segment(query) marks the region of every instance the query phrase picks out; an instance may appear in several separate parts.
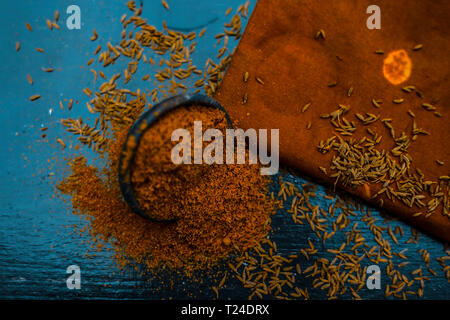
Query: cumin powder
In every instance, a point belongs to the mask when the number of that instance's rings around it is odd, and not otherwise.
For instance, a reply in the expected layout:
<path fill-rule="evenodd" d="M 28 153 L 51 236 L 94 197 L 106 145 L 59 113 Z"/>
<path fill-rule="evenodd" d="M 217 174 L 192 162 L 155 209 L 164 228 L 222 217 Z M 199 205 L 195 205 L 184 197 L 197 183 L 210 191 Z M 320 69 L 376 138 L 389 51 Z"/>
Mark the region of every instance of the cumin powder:
<path fill-rule="evenodd" d="M 133 261 L 150 269 L 166 267 L 181 268 L 186 272 L 210 267 L 237 250 L 244 251 L 251 248 L 264 239 L 270 229 L 270 216 L 273 211 L 273 205 L 269 199 L 267 189 L 269 181 L 267 177 L 260 175 L 260 165 L 214 164 L 184 164 L 176 165 L 171 161 L 170 154 L 174 142 L 170 139 L 173 129 L 184 128 L 190 131 L 193 138 L 193 121 L 202 120 L 203 131 L 209 128 L 226 129 L 227 123 L 222 112 L 214 109 L 193 106 L 176 109 L 164 115 L 143 134 L 133 162 L 132 171 L 132 181 L 138 201 L 143 210 L 164 219 L 176 217 L 174 222 L 155 222 L 144 219 L 132 212 L 122 198 L 118 182 L 118 160 L 128 132 L 129 126 L 115 132 L 106 149 L 106 166 L 97 168 L 88 164 L 86 158 L 78 157 L 70 162 L 71 174 L 60 183 L 59 188 L 62 193 L 71 195 L 72 206 L 75 214 L 85 215 L 90 222 L 89 230 L 95 241 L 112 243 L 119 266 L 124 267 Z"/>

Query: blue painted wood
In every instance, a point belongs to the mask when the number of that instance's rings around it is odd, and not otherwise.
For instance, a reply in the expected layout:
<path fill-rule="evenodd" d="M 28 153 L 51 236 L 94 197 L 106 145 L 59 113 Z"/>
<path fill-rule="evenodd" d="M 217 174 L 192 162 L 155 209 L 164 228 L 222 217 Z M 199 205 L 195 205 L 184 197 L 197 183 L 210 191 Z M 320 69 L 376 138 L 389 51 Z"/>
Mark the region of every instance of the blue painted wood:
<path fill-rule="evenodd" d="M 57 137 L 69 138 L 57 120 L 70 116 L 88 118 L 89 114 L 85 106 L 88 99 L 82 92 L 83 87 L 93 87 L 93 78 L 86 63 L 99 43 L 104 47 L 108 41 L 117 41 L 121 32 L 120 17 L 128 9 L 118 1 L 99 1 L 77 0 L 76 4 L 81 8 L 82 30 L 69 30 L 65 27 L 66 9 L 73 1 L 36 1 L 22 0 L 5 2 L 0 13 L 1 68 L 0 77 L 1 86 L 0 169 L 0 298 L 117 298 L 132 299 L 137 298 L 158 299 L 170 296 L 177 298 L 212 298 L 215 294 L 209 289 L 208 274 L 203 284 L 189 282 L 189 279 L 175 279 L 173 289 L 153 279 L 143 279 L 132 272 L 119 273 L 113 264 L 111 251 L 103 251 L 91 259 L 84 256 L 89 248 L 86 237 L 73 234 L 72 224 L 85 225 L 84 221 L 70 213 L 70 209 L 61 199 L 53 198 L 54 183 L 64 174 L 64 161 L 62 156 L 71 154 L 70 147 L 61 153 L 56 142 Z M 194 63 L 201 67 L 208 57 L 216 56 L 215 34 L 222 32 L 223 24 L 230 18 L 223 15 L 229 5 L 236 9 L 241 1 L 169 0 L 171 11 L 166 11 L 158 1 L 144 1 L 143 17 L 160 28 L 166 20 L 169 27 L 185 31 L 199 31 L 207 24 L 207 34 L 198 42 Z M 281 253 L 295 253 L 311 239 L 326 257 L 326 248 L 338 247 L 344 236 L 336 236 L 324 247 L 306 226 L 295 225 L 287 213 L 283 212 L 274 217 L 274 236 Z M 442 244 L 421 234 L 419 245 L 402 243 L 396 252 L 408 247 L 408 252 L 416 252 L 410 260 L 409 271 L 422 264 L 416 250 L 426 248 L 435 258 L 444 255 Z M 440 274 L 426 283 L 425 299 L 450 299 L 449 285 L 437 263 L 433 260 L 432 267 Z M 66 288 L 66 268 L 73 264 L 81 266 L 82 288 L 78 292 Z M 221 293 L 221 297 L 246 298 L 248 294 L 237 281 L 230 281 Z M 152 71 L 148 65 L 147 69 L 140 67 L 136 76 L 128 85 L 131 90 L 148 85 L 139 80 L 143 75 Z M 44 19 L 52 19 L 55 9 L 60 10 L 60 30 L 48 30 Z M 105 70 L 107 77 L 123 70 L 125 64 L 121 61 Z M 68 99 L 78 100 L 71 112 L 59 109 L 58 102 L 63 100 L 67 106 Z M 363 290 L 361 297 L 383 299 L 383 292 Z M 304 179 L 290 175 L 285 176 L 299 186 L 304 183 Z M 94 42 L 88 41 L 93 29 L 97 30 L 100 38 Z M 48 138 L 42 139 L 39 127 L 49 127 Z M 40 94 L 41 98 L 33 103 L 27 99 L 34 94 Z M 30 74 L 35 81 L 32 86 L 27 83 L 25 74 Z M 41 67 L 54 67 L 55 73 L 44 73 Z M 323 298 L 320 292 L 311 291 L 311 297 Z M 26 29 L 25 21 L 33 26 L 33 33 Z M 323 200 L 318 205 L 328 208 L 329 202 Z M 20 52 L 14 51 L 17 40 L 21 45 Z M 44 53 L 35 52 L 36 47 L 44 48 Z M 407 229 L 401 222 L 390 222 L 393 226 L 402 225 Z M 380 215 L 375 210 L 374 215 L 381 221 Z M 371 238 L 366 229 L 367 239 Z"/>

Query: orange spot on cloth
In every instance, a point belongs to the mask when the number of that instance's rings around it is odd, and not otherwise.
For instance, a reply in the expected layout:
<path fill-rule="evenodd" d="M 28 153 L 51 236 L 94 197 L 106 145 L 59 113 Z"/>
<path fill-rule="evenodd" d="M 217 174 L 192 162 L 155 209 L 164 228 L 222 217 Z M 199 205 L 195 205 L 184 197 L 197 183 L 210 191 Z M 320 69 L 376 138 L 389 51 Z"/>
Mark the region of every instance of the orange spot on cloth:
<path fill-rule="evenodd" d="M 386 79 L 392 84 L 397 85 L 405 81 L 410 77 L 412 69 L 412 63 L 406 51 L 402 49 L 390 52 L 384 60 L 383 65 L 383 74 Z"/>

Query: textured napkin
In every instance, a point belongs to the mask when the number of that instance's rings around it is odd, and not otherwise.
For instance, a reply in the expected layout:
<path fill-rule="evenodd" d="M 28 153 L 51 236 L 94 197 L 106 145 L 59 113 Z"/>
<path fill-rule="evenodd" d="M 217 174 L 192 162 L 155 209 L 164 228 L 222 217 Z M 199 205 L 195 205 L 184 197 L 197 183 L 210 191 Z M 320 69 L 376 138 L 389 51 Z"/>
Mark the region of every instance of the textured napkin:
<path fill-rule="evenodd" d="M 255 8 L 223 81 L 215 97 L 227 110 L 232 118 L 243 128 L 280 128 L 280 159 L 281 163 L 322 183 L 334 184 L 335 179 L 328 176 L 336 171 L 330 170 L 330 162 L 336 153 L 332 150 L 322 155 L 318 148 L 319 142 L 338 134 L 329 119 L 322 119 L 319 115 L 328 114 L 338 109 L 340 104 L 351 108 L 343 117 L 357 126 L 352 136 L 342 136 L 343 139 L 369 137 L 368 128 L 382 138 L 376 149 L 390 151 L 395 145 L 388 127 L 380 120 L 393 119 L 387 123 L 393 127 L 397 139 L 404 131 L 411 142 L 407 150 L 412 159 L 411 166 L 413 173 L 418 168 L 425 181 L 440 182 L 439 177 L 450 175 L 449 77 L 450 29 L 450 3 L 443 1 L 377 1 L 381 14 L 381 29 L 368 29 L 365 21 L 372 15 L 365 12 L 371 1 L 259 0 Z M 398 200 L 391 201 L 385 194 L 372 198 L 382 187 L 381 182 L 354 187 L 338 182 L 336 186 L 383 208 L 399 217 L 445 241 L 450 241 L 450 217 L 443 214 L 443 203 L 448 199 L 448 182 L 443 183 L 443 190 L 434 190 L 439 204 L 432 214 L 427 217 L 427 204 L 434 198 L 419 199 L 426 206 L 422 209 L 415 204 L 411 207 Z M 367 126 L 355 116 L 357 112 L 367 119 L 367 113 L 381 117 Z M 431 134 L 418 134 L 415 141 L 411 140 L 414 120 L 417 131 L 421 129 Z M 247 82 L 242 81 L 245 71 L 250 75 Z M 395 56 L 388 56 L 391 51 L 398 51 Z M 326 176 L 319 167 L 327 169 Z M 415 120 L 407 111 L 415 114 Z M 395 184 L 387 187 L 396 188 Z M 406 81 L 397 83 L 407 77 Z"/>

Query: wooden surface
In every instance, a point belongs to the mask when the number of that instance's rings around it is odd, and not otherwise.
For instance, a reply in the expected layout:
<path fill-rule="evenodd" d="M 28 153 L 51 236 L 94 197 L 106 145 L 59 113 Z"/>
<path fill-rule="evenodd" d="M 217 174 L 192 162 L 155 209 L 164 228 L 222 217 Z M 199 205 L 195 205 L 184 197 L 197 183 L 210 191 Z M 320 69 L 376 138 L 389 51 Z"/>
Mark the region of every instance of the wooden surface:
<path fill-rule="evenodd" d="M 45 25 L 45 19 L 52 17 L 55 9 L 59 9 L 63 20 L 67 3 L 19 1 L 5 3 L 0 15 L 2 26 L 0 33 L 2 66 L 0 74 L 2 99 L 0 99 L 1 117 L 1 147 L 3 151 L 0 156 L 0 299 L 69 299 L 73 298 L 100 299 L 159 299 L 171 297 L 183 299 L 214 297 L 208 275 L 204 275 L 205 282 L 201 284 L 185 279 L 175 279 L 173 289 L 154 280 L 141 278 L 133 272 L 118 273 L 114 266 L 111 253 L 107 250 L 91 258 L 85 256 L 89 248 L 86 237 L 73 234 L 73 224 L 84 225 L 83 221 L 73 215 L 61 199 L 53 198 L 54 183 L 64 174 L 63 156 L 72 154 L 69 147 L 62 153 L 55 138 L 64 137 L 63 130 L 57 120 L 70 114 L 58 108 L 58 100 L 65 99 L 79 100 L 70 115 L 74 117 L 89 115 L 85 105 L 87 98 L 81 91 L 86 86 L 92 86 L 92 75 L 86 65 L 96 45 L 117 40 L 121 30 L 118 20 L 127 11 L 124 5 L 114 1 L 98 1 L 94 9 L 90 1 L 76 1 L 82 11 L 82 29 L 77 31 L 62 30 L 50 32 Z M 208 23 L 208 33 L 199 43 L 196 54 L 198 66 L 203 66 L 207 58 L 216 54 L 214 35 L 220 32 L 226 19 L 223 14 L 229 6 L 238 7 L 239 1 L 171 1 L 171 11 L 166 12 L 158 1 L 144 1 L 143 16 L 159 27 L 164 19 L 172 27 L 198 31 Z M 339 235 L 323 246 L 307 226 L 294 225 L 288 213 L 280 212 L 274 219 L 274 238 L 282 254 L 298 253 L 299 248 L 307 245 L 308 238 L 314 242 L 323 256 L 327 256 L 326 249 L 338 246 L 345 235 Z M 426 248 L 434 258 L 444 255 L 442 244 L 422 234 L 419 244 L 405 244 L 409 236 L 407 225 L 393 220 L 391 226 L 402 225 L 407 232 L 399 247 L 393 247 L 397 252 L 407 247 L 411 258 L 406 270 L 413 270 L 422 264 L 417 249 Z M 449 285 L 435 260 L 430 264 L 439 274 L 426 283 L 425 299 L 450 299 Z M 73 263 L 81 267 L 81 291 L 68 290 L 66 286 L 66 268 Z M 249 292 L 233 279 L 221 293 L 221 298 L 246 298 Z M 383 299 L 385 282 L 382 277 L 382 290 L 362 290 L 362 298 Z M 131 89 L 146 85 L 139 80 L 148 70 L 140 70 L 136 78 L 128 84 Z M 99 43 L 88 41 L 94 27 L 100 35 Z M 287 178 L 300 187 L 305 180 L 288 174 Z M 48 139 L 41 139 L 40 126 L 49 126 Z M 43 73 L 41 67 L 53 66 L 57 71 L 51 74 Z M 311 289 L 312 298 L 321 299 L 325 297 L 322 293 Z M 31 104 L 28 97 L 38 93 L 43 97 Z M 122 65 L 114 65 L 108 72 L 112 74 L 123 69 Z M 31 87 L 26 80 L 27 72 L 33 76 L 35 84 Z M 21 41 L 21 51 L 15 52 L 15 41 Z M 33 34 L 25 29 L 27 20 L 33 27 Z M 326 209 L 330 203 L 324 200 L 317 204 Z M 35 52 L 36 47 L 44 47 L 45 53 Z M 375 210 L 374 215 L 381 224 L 383 220 Z M 325 193 L 325 189 L 319 186 L 319 192 Z M 369 240 L 369 230 L 363 229 Z M 308 262 L 300 259 L 302 266 Z M 307 288 L 311 283 L 305 282 Z"/>

